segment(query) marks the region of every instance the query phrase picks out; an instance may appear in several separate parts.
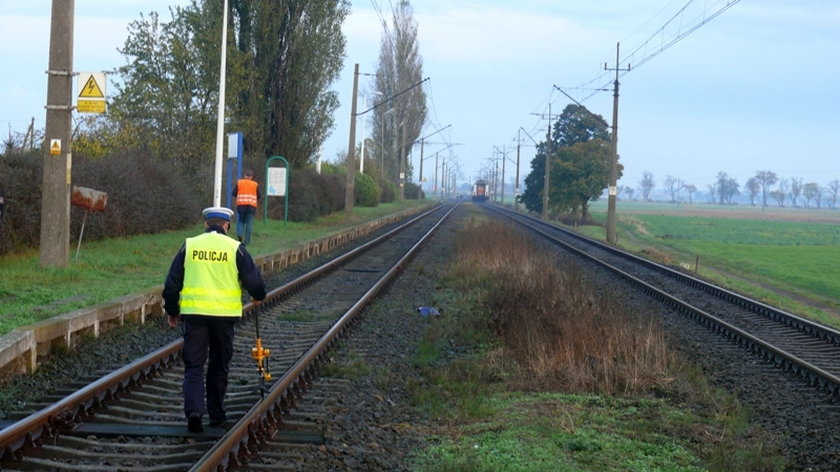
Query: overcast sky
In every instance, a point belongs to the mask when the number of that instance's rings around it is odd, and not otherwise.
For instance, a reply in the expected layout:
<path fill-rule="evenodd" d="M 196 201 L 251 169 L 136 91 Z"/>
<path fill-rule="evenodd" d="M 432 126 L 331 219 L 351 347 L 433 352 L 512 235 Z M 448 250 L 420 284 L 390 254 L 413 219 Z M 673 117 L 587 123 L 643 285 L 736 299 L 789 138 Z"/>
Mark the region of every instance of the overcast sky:
<path fill-rule="evenodd" d="M 772 170 L 781 178 L 797 177 L 824 185 L 840 176 L 840 154 L 836 147 L 840 116 L 840 2 L 833 0 L 743 0 L 689 34 L 688 30 L 721 9 L 727 0 L 601 0 L 525 0 L 514 2 L 499 0 L 414 0 L 413 4 L 418 28 L 430 114 L 424 136 L 451 124 L 451 128 L 432 137 L 431 142 L 461 143 L 451 148 L 465 181 L 472 181 L 489 165 L 497 147 L 514 159 L 518 130 L 522 127 L 538 142 L 545 138 L 547 112 L 558 113 L 572 101 L 553 87 L 558 86 L 612 123 L 612 91 L 591 91 L 610 84 L 615 75 L 605 75 L 604 64 L 615 67 L 616 43 L 621 43 L 623 69 L 630 63 L 631 71 L 621 77 L 618 125 L 619 153 L 626 170 L 619 184 L 638 188 L 643 172 L 652 172 L 660 189 L 666 176 L 677 177 L 704 192 L 722 170 L 742 184 L 759 170 Z M 34 116 L 38 128 L 43 127 L 48 57 L 50 0 L 0 0 L 0 56 L 5 67 L 0 80 L 0 124 L 22 132 Z M 76 0 L 74 68 L 78 71 L 110 70 L 126 62 L 115 50 L 126 41 L 126 26 L 142 12 L 157 11 L 168 21 L 167 6 L 190 2 L 174 0 Z M 343 102 L 336 115 L 336 127 L 323 149 L 324 159 L 333 160 L 347 148 L 353 64 L 358 62 L 362 73 L 375 73 L 383 29 L 375 4 L 390 23 L 390 1 L 355 1 L 344 29 L 348 42 L 343 74 L 334 87 Z M 535 152 L 531 141 L 523 131 L 520 168 L 523 182 Z M 416 180 L 419 172 L 419 146 L 412 154 Z M 428 157 L 446 145 L 430 144 L 423 151 Z M 371 91 L 370 78 L 362 76 L 361 91 Z M 686 34 L 685 38 L 654 56 L 664 45 Z M 434 161 L 424 163 L 424 175 L 430 177 Z M 511 183 L 514 173 L 509 160 L 505 180 Z M 362 121 L 356 131 L 361 140 Z"/>

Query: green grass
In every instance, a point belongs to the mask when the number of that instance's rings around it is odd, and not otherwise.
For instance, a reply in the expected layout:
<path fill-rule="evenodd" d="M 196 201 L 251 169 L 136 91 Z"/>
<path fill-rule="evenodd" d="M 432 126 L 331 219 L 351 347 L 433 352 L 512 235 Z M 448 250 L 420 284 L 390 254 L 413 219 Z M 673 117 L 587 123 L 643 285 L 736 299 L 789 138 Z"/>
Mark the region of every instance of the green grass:
<path fill-rule="evenodd" d="M 458 434 L 439 438 L 422 456 L 415 458 L 418 471 L 582 471 L 586 470 L 615 471 L 635 470 L 698 471 L 706 470 L 697 456 L 670 433 L 697 420 L 689 414 L 669 406 L 660 400 L 611 398 L 588 395 L 513 392 L 495 394 L 485 399 L 482 419 L 458 426 Z"/>
<path fill-rule="evenodd" d="M 633 216 L 643 221 L 646 229 L 653 236 L 664 240 L 720 243 L 729 244 L 745 244 L 767 246 L 823 246 L 840 244 L 840 226 L 833 224 L 792 221 L 758 220 L 702 217 L 665 214 L 638 214 Z"/>
<path fill-rule="evenodd" d="M 197 223 L 182 230 L 150 235 L 141 235 L 128 238 L 87 242 L 83 240 L 76 260 L 76 241 L 72 241 L 69 265 L 65 268 L 41 268 L 37 250 L 0 257 L 0 336 L 19 326 L 47 319 L 56 315 L 101 303 L 162 285 L 172 259 L 186 238 L 203 232 L 203 224 Z M 357 207 L 350 213 L 340 212 L 323 217 L 312 223 L 295 223 L 260 219 L 255 222 L 251 245 L 247 248 L 253 256 L 268 254 L 293 247 L 301 243 L 425 203 L 421 201 L 408 200 L 371 207 Z"/>
<path fill-rule="evenodd" d="M 682 265 L 693 270 L 699 258 L 699 275 L 714 282 L 784 309 L 836 327 L 840 327 L 836 313 L 840 308 L 840 267 L 835 262 L 840 239 L 840 212 L 828 210 L 770 209 L 763 211 L 759 208 L 631 202 L 620 205 L 618 212 L 618 243 L 624 249 L 648 256 L 671 265 Z M 603 227 L 583 227 L 578 229 L 589 236 L 604 240 Z M 605 207 L 593 206 L 593 220 L 602 223 L 606 220 Z"/>

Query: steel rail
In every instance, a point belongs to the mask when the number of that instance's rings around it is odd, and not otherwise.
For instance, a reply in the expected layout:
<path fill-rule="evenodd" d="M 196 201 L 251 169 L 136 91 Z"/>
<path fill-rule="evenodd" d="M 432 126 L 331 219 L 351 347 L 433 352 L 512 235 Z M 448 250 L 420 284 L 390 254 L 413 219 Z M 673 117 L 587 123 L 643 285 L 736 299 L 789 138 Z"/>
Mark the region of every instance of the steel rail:
<path fill-rule="evenodd" d="M 702 324 L 755 353 L 759 354 L 784 370 L 795 374 L 836 398 L 840 396 L 840 377 L 830 373 L 819 367 L 769 343 L 707 312 L 673 296 L 646 282 L 561 240 L 537 226 L 548 227 L 615 254 L 643 264 L 665 273 L 695 288 L 699 288 L 711 294 L 792 327 L 802 326 L 801 331 L 836 344 L 840 333 L 832 329 L 739 295 L 701 280 L 691 277 L 637 256 L 569 231 L 509 210 L 500 211 L 497 207 L 486 207 L 517 221 L 553 243 L 602 266 L 626 279 L 649 295 L 682 313 L 690 316 Z"/>
<path fill-rule="evenodd" d="M 150 377 L 162 368 L 179 358 L 183 340 L 178 339 L 106 375 L 62 399 L 0 430 L 0 459 L 19 458 L 25 448 L 39 447 L 45 440 L 57 437 L 62 429 L 70 429 L 94 407 Z M 331 272 L 337 270 L 339 266 L 407 228 L 439 209 L 441 205 L 436 206 L 403 222 L 397 227 L 335 258 L 283 285 L 268 292 L 264 304 L 258 305 L 267 308 Z M 258 307 L 252 301 L 243 305 L 243 318 L 251 315 Z"/>
<path fill-rule="evenodd" d="M 456 209 L 457 203 L 416 243 L 356 302 L 350 307 L 328 331 L 299 358 L 271 388 L 263 400 L 256 404 L 189 470 L 193 472 L 222 471 L 228 470 L 231 464 L 242 465 L 242 455 L 251 454 L 250 449 L 274 434 L 282 422 L 283 415 L 310 382 L 319 363 L 334 342 L 356 318 L 396 277 L 443 222 Z"/>
<path fill-rule="evenodd" d="M 43 439 L 55 437 L 61 429 L 73 424 L 90 410 L 109 398 L 152 375 L 163 366 L 179 357 L 182 341 L 178 340 L 171 343 L 103 377 L 55 403 L 27 417 L 0 431 L 0 449 L 2 449 L 2 457 L 16 457 L 23 448 L 39 445 Z"/>
<path fill-rule="evenodd" d="M 812 336 L 829 341 L 834 344 L 840 346 L 840 331 L 766 304 L 762 302 L 745 297 L 727 289 L 723 288 L 655 262 L 586 236 L 510 210 L 493 206 L 487 206 L 492 210 L 506 215 L 510 217 L 521 217 L 538 226 L 561 232 L 568 236 L 603 250 L 646 266 L 692 287 L 699 289 L 756 313 L 760 314 Z"/>

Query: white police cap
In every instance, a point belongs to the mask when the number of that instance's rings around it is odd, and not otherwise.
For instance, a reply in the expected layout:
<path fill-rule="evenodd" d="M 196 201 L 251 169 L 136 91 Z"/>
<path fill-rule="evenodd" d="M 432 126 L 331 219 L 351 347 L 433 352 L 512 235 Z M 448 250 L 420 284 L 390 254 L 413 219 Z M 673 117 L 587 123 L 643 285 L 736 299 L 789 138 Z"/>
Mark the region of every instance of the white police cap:
<path fill-rule="evenodd" d="M 216 218 L 220 218 L 225 220 L 230 221 L 233 214 L 233 211 L 225 207 L 210 207 L 203 210 L 203 215 L 205 219 Z"/>

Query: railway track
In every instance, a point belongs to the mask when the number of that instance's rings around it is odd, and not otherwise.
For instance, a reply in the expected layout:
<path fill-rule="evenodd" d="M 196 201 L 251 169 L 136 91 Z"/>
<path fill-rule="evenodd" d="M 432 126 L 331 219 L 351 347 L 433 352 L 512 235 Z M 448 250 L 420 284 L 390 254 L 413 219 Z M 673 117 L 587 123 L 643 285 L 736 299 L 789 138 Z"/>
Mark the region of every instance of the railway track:
<path fill-rule="evenodd" d="M 528 227 L 552 243 L 599 264 L 622 277 L 647 294 L 787 371 L 797 375 L 810 386 L 817 387 L 836 400 L 840 395 L 840 332 L 830 328 L 751 299 L 670 268 L 641 258 L 616 248 L 516 212 L 493 206 L 485 206 L 490 209 Z"/>
<path fill-rule="evenodd" d="M 181 389 L 183 371 L 179 356 L 180 339 L 122 368 L 95 379 L 79 379 L 79 384 L 28 408 L 39 410 L 18 412 L 18 419 L 3 425 L 0 436 L 3 453 L 2 470 L 148 471 L 227 470 L 247 463 L 261 446 L 273 444 L 272 452 L 260 454 L 261 464 L 278 464 L 270 470 L 282 470 L 283 463 L 293 463 L 296 452 L 289 444 L 320 441 L 313 419 L 320 414 L 317 405 L 323 398 L 307 402 L 320 364 L 337 339 L 348 330 L 356 316 L 402 270 L 422 244 L 455 207 L 446 205 L 434 208 L 391 231 L 269 292 L 266 302 L 258 306 L 247 304 L 235 340 L 235 351 L 226 403 L 231 424 L 222 427 L 206 427 L 203 433 L 188 433 L 183 415 Z M 261 388 L 251 355 L 257 318 L 264 347 L 269 348 L 273 380 Z M 318 386 L 318 395 L 328 397 L 343 388 L 338 379 Z"/>

